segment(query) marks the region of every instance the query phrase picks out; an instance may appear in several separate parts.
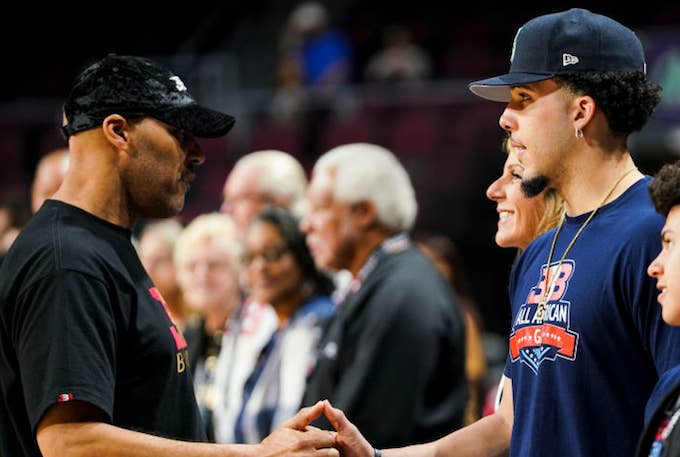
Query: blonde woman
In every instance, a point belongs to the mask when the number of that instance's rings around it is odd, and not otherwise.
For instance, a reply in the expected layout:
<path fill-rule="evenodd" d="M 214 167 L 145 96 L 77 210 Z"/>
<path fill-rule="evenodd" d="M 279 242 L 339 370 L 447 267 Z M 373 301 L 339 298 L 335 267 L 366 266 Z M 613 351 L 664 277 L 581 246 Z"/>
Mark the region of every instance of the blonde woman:
<path fill-rule="evenodd" d="M 189 348 L 189 365 L 192 370 L 197 400 L 207 429 L 209 439 L 213 440 L 212 413 L 213 409 L 215 368 L 221 347 L 223 333 L 230 316 L 238 308 L 241 298 L 239 281 L 241 248 L 237 238 L 235 225 L 229 216 L 217 213 L 198 216 L 183 231 L 176 243 L 174 257 L 179 283 L 187 305 L 193 314 L 187 322 L 184 332 Z"/>

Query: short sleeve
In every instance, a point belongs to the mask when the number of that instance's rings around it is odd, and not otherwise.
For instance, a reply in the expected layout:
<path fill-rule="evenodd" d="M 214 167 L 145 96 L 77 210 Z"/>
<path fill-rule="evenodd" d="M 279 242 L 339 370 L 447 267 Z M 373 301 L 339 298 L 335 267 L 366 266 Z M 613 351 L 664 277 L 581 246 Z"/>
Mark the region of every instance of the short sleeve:
<path fill-rule="evenodd" d="M 111 422 L 113 411 L 113 402 L 115 385 L 116 345 L 117 340 L 115 320 L 106 286 L 102 281 L 83 273 L 71 271 L 61 271 L 34 282 L 19 294 L 12 336 L 17 355 L 28 416 L 34 433 L 47 408 L 58 402 L 76 400 L 88 402 L 103 411 Z"/>

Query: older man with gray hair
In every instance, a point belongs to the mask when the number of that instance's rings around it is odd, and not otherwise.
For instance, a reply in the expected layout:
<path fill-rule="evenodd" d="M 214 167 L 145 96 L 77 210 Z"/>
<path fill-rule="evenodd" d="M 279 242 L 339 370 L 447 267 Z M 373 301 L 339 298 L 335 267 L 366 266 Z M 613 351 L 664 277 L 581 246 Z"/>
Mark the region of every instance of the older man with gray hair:
<path fill-rule="evenodd" d="M 250 153 L 239 159 L 226 179 L 223 191 L 223 203 L 221 211 L 230 214 L 236 224 L 239 233 L 243 236 L 250 223 L 260 212 L 264 207 L 272 205 L 289 209 L 297 216 L 301 216 L 304 211 L 304 196 L 307 185 L 307 180 L 305 172 L 301 164 L 292 156 L 286 152 L 275 150 L 263 150 Z"/>
<path fill-rule="evenodd" d="M 337 147 L 324 154 L 315 165 L 308 193 L 309 213 L 300 224 L 316 263 L 321 268 L 350 271 L 354 278 L 349 293 L 339 308 L 320 344 L 317 363 L 308 380 L 304 405 L 326 398 L 342 409 L 376 447 L 398 446 L 434 440 L 462 425 L 467 393 L 464 365 L 464 322 L 457 302 L 448 286 L 429 261 L 412 246 L 407 233 L 414 225 L 417 209 L 414 191 L 407 172 L 391 152 L 377 145 L 357 143 Z M 328 427 L 322 418 L 318 425 Z"/>

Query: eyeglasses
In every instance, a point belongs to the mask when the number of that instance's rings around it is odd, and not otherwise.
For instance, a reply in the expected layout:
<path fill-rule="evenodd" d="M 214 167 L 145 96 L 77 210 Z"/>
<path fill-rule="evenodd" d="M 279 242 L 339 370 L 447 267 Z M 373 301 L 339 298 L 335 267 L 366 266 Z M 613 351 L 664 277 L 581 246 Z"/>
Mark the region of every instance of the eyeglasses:
<path fill-rule="evenodd" d="M 268 264 L 277 262 L 281 260 L 290 250 L 288 246 L 282 246 L 277 248 L 270 248 L 266 249 L 261 252 L 246 252 L 242 258 L 243 264 L 247 266 L 252 264 L 258 258 L 262 258 L 263 261 Z"/>

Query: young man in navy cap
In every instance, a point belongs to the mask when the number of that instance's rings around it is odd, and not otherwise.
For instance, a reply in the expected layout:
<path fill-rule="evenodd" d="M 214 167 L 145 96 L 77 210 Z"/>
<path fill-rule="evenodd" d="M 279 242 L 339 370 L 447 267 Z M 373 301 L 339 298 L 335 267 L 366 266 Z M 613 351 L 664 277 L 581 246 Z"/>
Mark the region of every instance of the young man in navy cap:
<path fill-rule="evenodd" d="M 139 217 L 170 217 L 181 210 L 196 167 L 205 160 L 195 137 L 217 137 L 228 133 L 234 121 L 231 116 L 197 105 L 178 76 L 153 62 L 139 57 L 110 55 L 81 72 L 65 104 L 63 131 L 69 139 L 70 167 L 60 188 L 51 200 L 47 200 L 15 242 L 0 270 L 0 456 L 99 456 L 219 456 L 264 455 L 337 456 L 330 431 L 300 431 L 324 409 L 321 404 L 303 411 L 257 446 L 225 446 L 197 443 L 206 440 L 193 392 L 185 342 L 164 301 L 143 268 L 130 241 L 132 228 Z"/>
<path fill-rule="evenodd" d="M 473 83 L 469 88 L 480 97 L 508 103 L 499 121 L 525 170 L 522 185 L 527 196 L 537 195 L 545 188 L 555 188 L 565 200 L 567 217 L 558 228 L 538 238 L 522 254 L 511 273 L 510 288 L 513 317 L 503 398 L 498 412 L 433 443 L 383 452 L 387 456 L 494 456 L 508 453 L 512 456 L 632 456 L 642 426 L 645 404 L 660 374 L 680 362 L 680 332 L 661 322 L 654 283 L 644 272 L 659 250 L 658 234 L 663 222 L 650 203 L 646 188 L 651 179 L 638 171 L 627 149 L 627 135 L 642 128 L 658 102 L 660 87 L 646 79 L 643 48 L 634 33 L 614 20 L 579 8 L 563 12 L 537 17 L 518 30 L 513 47 L 509 74 Z M 341 412 L 326 403 L 326 413 L 339 432 L 338 441 L 345 455 L 369 457 L 376 453 Z"/>

